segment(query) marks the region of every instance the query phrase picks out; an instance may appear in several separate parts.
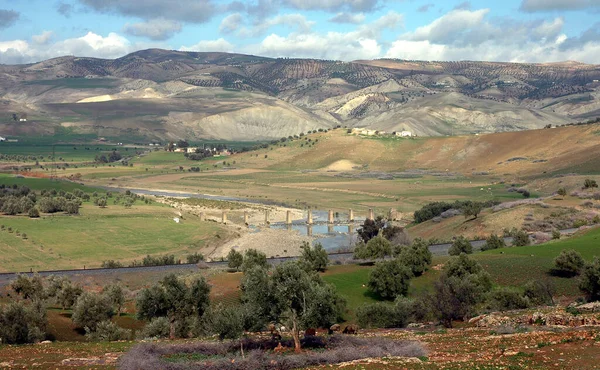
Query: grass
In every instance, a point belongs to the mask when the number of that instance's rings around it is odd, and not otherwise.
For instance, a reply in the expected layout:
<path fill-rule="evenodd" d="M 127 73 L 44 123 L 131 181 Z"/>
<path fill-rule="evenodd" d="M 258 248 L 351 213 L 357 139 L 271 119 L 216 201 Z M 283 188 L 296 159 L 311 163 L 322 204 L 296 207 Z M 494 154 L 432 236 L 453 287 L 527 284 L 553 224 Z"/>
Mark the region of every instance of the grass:
<path fill-rule="evenodd" d="M 55 189 L 58 191 L 63 190 L 67 192 L 71 192 L 78 189 L 91 194 L 93 191 L 104 192 L 104 191 L 94 187 L 84 186 L 74 182 L 63 180 L 54 180 L 47 178 L 16 177 L 12 175 L 0 173 L 0 183 L 8 186 L 11 185 L 26 186 L 35 191 L 40 191 L 44 189 Z"/>
<path fill-rule="evenodd" d="M 173 222 L 174 212 L 169 208 L 157 205 L 141 205 L 137 203 L 130 210 L 118 205 L 111 205 L 103 209 L 87 203 L 80 209 L 80 216 L 54 215 L 44 216 L 39 219 L 32 219 L 22 216 L 0 216 L 0 223 L 26 234 L 29 238 L 25 240 L 7 231 L 0 232 L 0 247 L 3 252 L 0 258 L 0 263 L 2 271 L 20 271 L 99 267 L 102 261 L 111 259 L 124 262 L 141 259 L 146 255 L 175 254 L 176 258 L 184 260 L 186 255 L 199 251 L 213 240 L 226 239 L 228 232 L 215 223 L 201 222 L 194 218 L 183 220 L 180 224 Z"/>

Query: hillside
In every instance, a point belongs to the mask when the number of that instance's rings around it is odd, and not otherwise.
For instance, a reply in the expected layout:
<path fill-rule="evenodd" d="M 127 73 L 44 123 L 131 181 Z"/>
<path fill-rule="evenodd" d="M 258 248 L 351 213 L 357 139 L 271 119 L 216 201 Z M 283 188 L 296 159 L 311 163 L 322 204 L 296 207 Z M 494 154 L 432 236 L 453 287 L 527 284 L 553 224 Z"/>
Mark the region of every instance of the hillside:
<path fill-rule="evenodd" d="M 600 117 L 599 86 L 600 66 L 575 63 L 529 64 L 474 62 L 430 62 L 387 60 L 347 62 L 301 59 L 276 59 L 237 54 L 184 52 L 152 49 L 136 52 L 114 60 L 72 57 L 63 57 L 27 65 L 0 65 L 0 135 L 50 134 L 66 130 L 73 133 L 138 140 L 186 138 L 190 140 L 202 138 L 234 140 L 252 140 L 283 137 L 314 129 L 340 126 L 365 127 L 389 131 L 409 130 L 420 136 L 431 136 L 523 130 Z M 27 117 L 27 122 L 20 122 L 19 117 Z"/>

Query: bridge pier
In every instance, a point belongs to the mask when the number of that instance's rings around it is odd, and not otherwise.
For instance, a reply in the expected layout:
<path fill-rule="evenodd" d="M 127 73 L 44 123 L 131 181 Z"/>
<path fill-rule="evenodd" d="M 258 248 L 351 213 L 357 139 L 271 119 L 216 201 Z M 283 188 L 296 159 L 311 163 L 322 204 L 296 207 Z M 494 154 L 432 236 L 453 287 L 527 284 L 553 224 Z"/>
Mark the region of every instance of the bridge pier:
<path fill-rule="evenodd" d="M 332 224 L 328 224 L 328 234 L 333 234 L 334 232 L 334 225 Z"/>
<path fill-rule="evenodd" d="M 268 225 L 270 224 L 269 215 L 269 210 L 267 210 L 269 209 L 265 210 L 265 224 Z"/>
<path fill-rule="evenodd" d="M 354 225 L 350 224 L 348 226 L 348 233 L 350 236 L 353 232 L 354 227 L 352 226 Z"/>
<path fill-rule="evenodd" d="M 329 210 L 328 213 L 328 222 L 329 224 L 333 224 L 334 222 L 334 215 L 333 210 Z"/>
<path fill-rule="evenodd" d="M 349 215 L 348 220 L 351 222 L 355 221 L 354 220 L 354 214 L 352 209 L 349 209 Z"/>
<path fill-rule="evenodd" d="M 374 212 L 372 208 L 369 208 L 368 213 L 368 219 L 370 220 L 374 220 Z"/>
<path fill-rule="evenodd" d="M 287 225 L 291 225 L 292 223 L 291 211 L 288 210 L 286 214 L 286 223 Z"/>
<path fill-rule="evenodd" d="M 312 211 L 309 207 L 308 212 L 307 223 L 308 225 L 312 225 L 313 223 Z"/>
<path fill-rule="evenodd" d="M 313 235 L 312 224 L 308 224 L 307 227 L 307 236 L 311 236 Z"/>
<path fill-rule="evenodd" d="M 227 215 L 226 211 L 223 211 L 222 214 L 222 222 L 223 224 L 227 224 Z"/>
<path fill-rule="evenodd" d="M 249 225 L 248 220 L 248 212 L 246 211 L 244 211 L 244 217 L 243 215 L 244 220 L 244 224 L 247 226 Z"/>

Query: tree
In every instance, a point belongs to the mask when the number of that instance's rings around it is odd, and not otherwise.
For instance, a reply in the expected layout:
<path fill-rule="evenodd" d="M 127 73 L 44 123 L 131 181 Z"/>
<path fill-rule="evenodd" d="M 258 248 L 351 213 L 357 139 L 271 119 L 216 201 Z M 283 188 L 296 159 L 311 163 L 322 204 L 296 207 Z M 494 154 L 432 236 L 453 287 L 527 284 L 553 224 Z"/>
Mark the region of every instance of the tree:
<path fill-rule="evenodd" d="M 239 252 L 233 249 L 231 249 L 227 256 L 228 263 L 228 267 L 237 271 L 242 266 L 244 258 L 242 254 Z"/>
<path fill-rule="evenodd" d="M 397 226 L 390 226 L 382 228 L 382 236 L 391 242 L 393 246 L 407 245 L 405 246 L 411 245 L 411 240 L 404 228 Z"/>
<path fill-rule="evenodd" d="M 45 292 L 42 279 L 37 273 L 30 277 L 26 275 L 22 274 L 18 274 L 15 280 L 11 281 L 10 285 L 13 291 L 21 296 L 25 299 L 38 299 L 40 300 L 45 298 Z"/>
<path fill-rule="evenodd" d="M 572 249 L 568 250 L 562 250 L 560 254 L 556 257 L 554 261 L 555 267 L 552 272 L 557 275 L 566 276 L 573 276 L 578 275 L 581 270 L 584 266 L 585 262 L 582 257 L 580 253 Z"/>
<path fill-rule="evenodd" d="M 475 217 L 472 219 L 476 219 L 478 215 L 483 209 L 483 204 L 479 202 L 470 202 L 466 204 L 462 207 L 463 215 L 467 218 L 471 216 Z"/>
<path fill-rule="evenodd" d="M 242 271 L 246 271 L 250 269 L 255 266 L 263 267 L 264 268 L 268 268 L 268 264 L 267 259 L 265 254 L 255 249 L 248 249 L 245 253 L 242 265 Z"/>
<path fill-rule="evenodd" d="M 69 201 L 67 202 L 66 202 L 64 210 L 67 214 L 75 215 L 79 214 L 79 205 L 77 202 L 73 201 Z"/>
<path fill-rule="evenodd" d="M 439 279 L 434 284 L 434 292 L 430 303 L 445 327 L 452 327 L 452 320 L 464 319 L 473 313 L 477 304 L 485 300 L 486 293 L 490 290 L 492 286 L 490 277 L 476 261 L 470 259 L 467 255 L 463 253 L 457 257 L 452 257 L 443 269 Z"/>
<path fill-rule="evenodd" d="M 410 280 L 413 276 L 412 270 L 401 262 L 401 261 L 397 260 L 384 261 L 377 264 L 374 270 L 370 273 L 368 285 L 369 289 L 380 296 L 385 299 L 394 299 L 401 295 L 406 295 L 408 291 L 410 283 Z"/>
<path fill-rule="evenodd" d="M 586 264 L 581 275 L 581 278 L 579 287 L 581 291 L 585 294 L 588 301 L 595 301 L 600 300 L 600 259 L 595 256 L 593 262 Z"/>
<path fill-rule="evenodd" d="M 270 322 L 283 322 L 290 328 L 296 350 L 300 351 L 300 330 L 303 328 L 320 326 L 328 327 L 340 318 L 345 309 L 345 301 L 338 295 L 333 286 L 325 283 L 316 273 L 307 271 L 297 263 L 289 262 L 276 266 L 272 274 L 268 274 L 266 269 L 256 266 L 246 272 L 242 280 L 242 301 L 246 314 L 247 320 L 245 327 L 255 328 Z"/>
<path fill-rule="evenodd" d="M 505 239 L 495 234 L 491 234 L 486 240 L 486 242 L 481 248 L 482 252 L 483 251 L 502 248 L 506 247 L 506 245 L 504 240 Z"/>
<path fill-rule="evenodd" d="M 179 279 L 173 274 L 169 274 L 157 284 L 149 288 L 143 289 L 138 296 L 136 303 L 137 315 L 139 319 L 150 320 L 156 317 L 168 317 L 170 324 L 170 336 L 173 338 L 176 334 L 176 323 L 180 329 L 180 333 L 186 331 L 188 320 L 193 318 L 200 319 L 209 305 L 209 298 L 210 288 L 203 276 L 192 281 L 189 286 Z"/>
<path fill-rule="evenodd" d="M 513 246 L 526 246 L 530 244 L 530 240 L 528 234 L 523 230 L 519 230 L 514 234 L 513 239 L 513 243 L 512 241 Z"/>
<path fill-rule="evenodd" d="M 354 259 L 364 259 L 368 260 L 377 259 L 381 259 L 392 254 L 392 247 L 390 242 L 382 236 L 377 236 L 372 238 L 365 244 L 360 244 L 355 247 L 354 254 Z"/>
<path fill-rule="evenodd" d="M 598 187 L 596 180 L 590 179 L 585 179 L 584 183 L 584 187 L 585 189 L 596 188 Z"/>
<path fill-rule="evenodd" d="M 564 187 L 557 189 L 557 194 L 563 198 L 564 200 L 564 198 L 567 194 L 566 189 Z"/>
<path fill-rule="evenodd" d="M 432 254 L 427 243 L 422 239 L 418 238 L 409 246 L 404 246 L 396 247 L 395 254 L 398 260 L 403 264 L 411 268 L 412 272 L 415 276 L 419 276 L 429 269 L 432 263 Z"/>
<path fill-rule="evenodd" d="M 358 308 L 356 312 L 357 320 L 358 323 L 361 328 L 400 328 L 404 327 L 408 324 L 411 313 L 411 301 L 403 297 L 399 297 L 396 301 L 394 305 L 379 302 L 372 304 L 366 304 Z"/>
<path fill-rule="evenodd" d="M 22 302 L 13 302 L 6 305 L 0 306 L 0 336 L 3 344 L 17 344 L 32 343 L 40 341 L 44 339 L 47 326 L 48 325 L 45 308 L 39 300 L 30 305 L 26 305 Z"/>
<path fill-rule="evenodd" d="M 39 218 L 40 216 L 40 215 L 39 211 L 37 207 L 32 207 L 28 212 L 28 216 L 31 218 Z"/>
<path fill-rule="evenodd" d="M 107 206 L 107 202 L 106 198 L 99 198 L 96 203 L 97 203 L 97 205 L 101 208 L 105 208 Z"/>
<path fill-rule="evenodd" d="M 449 256 L 457 256 L 461 254 L 462 253 L 468 254 L 472 254 L 473 253 L 473 249 L 472 245 L 469 240 L 462 236 L 458 236 L 453 242 L 451 246 L 448 251 Z"/>
<path fill-rule="evenodd" d="M 112 284 L 104 287 L 102 293 L 102 294 L 106 295 L 112 304 L 116 312 L 117 316 L 119 316 L 123 307 L 125 302 L 125 298 L 124 294 L 123 289 L 120 285 L 116 284 Z"/>
<path fill-rule="evenodd" d="M 385 219 L 381 216 L 377 216 L 375 220 L 367 219 L 364 222 L 361 228 L 357 230 L 358 236 L 362 239 L 364 243 L 368 243 L 370 240 L 378 235 L 380 230 L 385 226 Z"/>
<path fill-rule="evenodd" d="M 219 340 L 230 339 L 238 339 L 244 332 L 244 320 L 242 312 L 240 311 L 238 307 L 228 306 L 224 306 L 220 305 L 210 307 L 202 318 L 202 332 L 205 334 L 218 334 Z"/>
<path fill-rule="evenodd" d="M 103 321 L 109 320 L 114 314 L 113 306 L 108 297 L 104 295 L 90 292 L 84 292 L 77 300 L 74 306 L 72 318 L 73 322 L 79 327 L 92 332 L 96 330 L 98 324 Z"/>
<path fill-rule="evenodd" d="M 554 305 L 553 296 L 555 292 L 555 288 L 550 280 L 546 279 L 547 280 L 534 280 L 530 281 L 524 285 L 524 294 L 530 301 L 534 305 Z"/>
<path fill-rule="evenodd" d="M 301 255 L 299 259 L 299 263 L 306 269 L 310 271 L 318 271 L 322 272 L 326 270 L 329 260 L 326 250 L 323 247 L 321 243 L 316 243 L 312 249 L 308 242 L 304 242 L 301 248 Z"/>

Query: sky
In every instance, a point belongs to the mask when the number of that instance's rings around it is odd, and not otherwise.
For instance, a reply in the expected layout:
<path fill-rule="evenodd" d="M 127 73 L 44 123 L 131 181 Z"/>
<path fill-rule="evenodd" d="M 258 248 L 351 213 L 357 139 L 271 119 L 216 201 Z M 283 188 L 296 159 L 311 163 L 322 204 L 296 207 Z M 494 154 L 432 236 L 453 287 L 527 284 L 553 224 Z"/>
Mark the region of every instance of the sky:
<path fill-rule="evenodd" d="M 0 0 L 0 64 L 30 63 L 65 55 L 106 58 L 117 58 L 137 50 L 156 48 L 176 50 L 233 52 L 272 57 L 311 58 L 349 61 L 363 59 L 387 58 L 446 61 L 467 60 L 518 62 L 552 62 L 572 60 L 600 65 L 600 0 L 470 0 L 253 0 L 249 1 L 231 0 Z"/>

